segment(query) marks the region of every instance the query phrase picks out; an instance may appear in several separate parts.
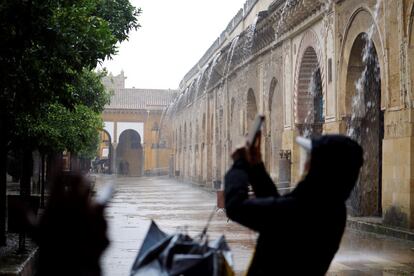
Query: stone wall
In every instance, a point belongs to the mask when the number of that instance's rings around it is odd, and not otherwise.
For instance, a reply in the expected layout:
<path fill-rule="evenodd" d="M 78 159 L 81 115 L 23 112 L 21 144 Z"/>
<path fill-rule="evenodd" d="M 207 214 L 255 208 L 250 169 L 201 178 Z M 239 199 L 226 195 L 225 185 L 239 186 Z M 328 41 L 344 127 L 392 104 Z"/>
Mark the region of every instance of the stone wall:
<path fill-rule="evenodd" d="M 101 135 L 107 142 L 102 142 L 99 150 L 100 158 L 104 149 L 110 153 L 105 163 L 110 163 L 112 173 L 125 174 L 131 176 L 154 175 L 166 174 L 170 173 L 171 145 L 166 137 L 160 135 L 161 124 L 163 126 L 163 110 L 168 103 L 176 96 L 177 91 L 171 90 L 145 89 L 125 88 L 125 77 L 122 71 L 120 75 L 114 76 L 110 75 L 103 79 L 103 83 L 107 89 L 112 91 L 110 103 L 106 106 L 102 116 L 104 123 L 104 131 L 107 135 Z M 128 170 L 123 170 L 121 163 L 127 163 Z M 164 126 L 165 132 L 170 130 Z"/>
<path fill-rule="evenodd" d="M 350 209 L 354 215 L 383 217 L 385 223 L 410 228 L 414 228 L 414 178 L 413 121 L 414 35 L 413 30 L 414 0 L 390 0 L 384 1 L 366 0 L 333 1 L 330 5 L 323 5 L 320 1 L 296 0 L 287 2 L 281 0 L 270 3 L 263 1 L 252 1 L 249 12 L 240 23 L 251 22 L 240 29 L 234 28 L 228 40 L 210 49 L 202 59 L 203 63 L 192 69 L 181 82 L 181 94 L 165 111 L 167 121 L 164 134 L 172 146 L 174 172 L 179 178 L 211 187 L 218 187 L 231 163 L 229 154 L 247 131 L 250 123 L 256 112 L 263 112 L 267 118 L 263 134 L 263 154 L 266 165 L 275 183 L 279 182 L 279 166 L 284 158 L 290 158 L 291 188 L 300 179 L 299 170 L 300 152 L 294 141 L 297 135 L 317 135 L 321 133 L 340 133 L 352 135 L 366 147 L 365 162 L 362 179 L 358 184 L 350 204 Z M 365 35 L 372 30 L 370 60 L 375 60 L 375 66 L 363 73 L 367 62 L 361 59 L 367 41 Z M 317 81 L 322 97 L 317 98 L 311 84 Z M 362 76 L 368 76 L 359 91 L 355 85 Z M 367 114 L 375 115 L 368 125 Z M 377 137 L 376 143 L 366 143 Z M 279 154 L 283 150 L 282 160 Z"/>
<path fill-rule="evenodd" d="M 144 125 L 143 136 L 139 138 L 143 141 L 142 148 L 142 161 L 139 165 L 143 167 L 138 170 L 141 173 L 132 173 L 130 175 L 140 176 L 146 174 L 156 174 L 158 171 L 164 174 L 168 173 L 170 150 L 164 144 L 160 142 L 158 135 L 158 129 L 154 129 L 154 125 L 159 125 L 161 119 L 162 111 L 152 111 L 149 116 L 147 110 L 137 111 L 113 110 L 105 110 L 102 117 L 105 122 L 110 122 L 117 125 L 121 122 L 141 123 Z M 116 153 L 120 141 L 116 138 L 123 134 L 116 132 L 113 138 L 111 136 L 111 149 L 113 153 Z M 114 159 L 112 171 L 116 173 L 119 169 L 119 166 L 115 164 L 116 157 L 114 155 Z M 135 169 L 135 165 L 131 164 L 131 173 L 134 166 Z"/>

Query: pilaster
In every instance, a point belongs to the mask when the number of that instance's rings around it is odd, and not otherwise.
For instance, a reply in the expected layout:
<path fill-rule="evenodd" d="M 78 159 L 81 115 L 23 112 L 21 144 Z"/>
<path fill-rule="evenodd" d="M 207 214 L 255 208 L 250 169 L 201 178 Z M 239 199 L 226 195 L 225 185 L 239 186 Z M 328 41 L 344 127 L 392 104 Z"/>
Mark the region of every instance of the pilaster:
<path fill-rule="evenodd" d="M 404 110 L 387 111 L 384 116 L 385 122 L 385 137 L 383 143 L 382 190 L 382 205 L 384 221 L 385 224 L 409 228 L 414 228 L 414 109 L 402 109 Z"/>
<path fill-rule="evenodd" d="M 118 143 L 114 142 L 112 143 L 112 147 L 111 164 L 111 170 L 113 174 L 116 174 L 117 172 L 117 161 L 116 163 L 117 158 L 116 153 L 117 151 L 117 147 Z"/>

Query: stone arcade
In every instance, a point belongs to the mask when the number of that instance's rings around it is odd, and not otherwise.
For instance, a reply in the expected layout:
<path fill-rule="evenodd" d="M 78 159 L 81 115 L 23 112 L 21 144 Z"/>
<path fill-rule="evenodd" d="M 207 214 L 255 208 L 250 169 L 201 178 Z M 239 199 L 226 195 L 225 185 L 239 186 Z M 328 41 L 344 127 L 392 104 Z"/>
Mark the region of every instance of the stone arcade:
<path fill-rule="evenodd" d="M 305 0 L 249 0 L 205 54 L 183 79 L 180 85 L 180 95 L 166 110 L 161 139 L 165 139 L 173 154 L 173 169 L 177 177 L 211 187 L 215 184 L 216 189 L 222 181 L 224 173 L 231 163 L 228 155 L 245 132 L 257 112 L 263 112 L 268 119 L 264 128 L 263 154 L 266 165 L 275 181 L 280 187 L 293 186 L 299 179 L 298 167 L 300 158 L 298 146 L 293 142 L 297 135 L 317 135 L 323 133 L 347 133 L 360 140 L 366 150 L 365 163 L 360 180 L 350 202 L 351 213 L 358 216 L 381 216 L 386 224 L 414 228 L 414 86 L 414 25 L 414 0 L 345 0 L 327 1 Z M 369 44 L 369 58 L 364 58 Z"/>
<path fill-rule="evenodd" d="M 168 174 L 170 155 L 170 151 L 166 146 L 166 142 L 159 139 L 159 127 L 163 109 L 171 102 L 177 91 L 171 90 L 140 89 L 130 88 L 125 88 L 125 80 L 124 73 L 122 72 L 117 76 L 110 75 L 103 80 L 104 85 L 113 92 L 111 97 L 110 104 L 106 106 L 102 116 L 104 121 L 104 129 L 101 134 L 101 142 L 98 155 L 100 159 L 106 159 L 109 172 L 132 176 Z"/>

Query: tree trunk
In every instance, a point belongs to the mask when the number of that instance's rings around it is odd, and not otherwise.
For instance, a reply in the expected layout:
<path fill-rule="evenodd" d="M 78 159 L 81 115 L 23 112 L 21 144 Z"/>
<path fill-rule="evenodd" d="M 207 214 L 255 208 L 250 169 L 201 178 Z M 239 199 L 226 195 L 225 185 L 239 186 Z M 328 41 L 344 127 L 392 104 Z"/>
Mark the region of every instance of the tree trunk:
<path fill-rule="evenodd" d="M 0 134 L 1 132 L 0 139 L 0 246 L 6 246 L 6 205 L 7 181 L 7 131 L 5 123 L 5 116 L 0 119 Z"/>
<path fill-rule="evenodd" d="M 46 162 L 46 176 L 45 187 L 50 190 L 53 189 L 53 185 L 56 177 L 63 172 L 63 168 L 62 153 L 51 153 L 47 155 Z"/>
<path fill-rule="evenodd" d="M 45 155 L 43 152 L 41 155 L 41 204 L 40 202 L 41 208 L 45 208 L 45 161 Z"/>
<path fill-rule="evenodd" d="M 33 171 L 33 160 L 32 151 L 29 149 L 24 149 L 23 151 L 22 162 L 22 171 L 20 185 L 20 195 L 23 203 L 29 204 L 30 200 L 31 183 L 31 179 Z M 25 249 L 25 240 L 26 234 L 24 229 L 22 229 L 19 234 L 19 251 L 24 251 Z"/>

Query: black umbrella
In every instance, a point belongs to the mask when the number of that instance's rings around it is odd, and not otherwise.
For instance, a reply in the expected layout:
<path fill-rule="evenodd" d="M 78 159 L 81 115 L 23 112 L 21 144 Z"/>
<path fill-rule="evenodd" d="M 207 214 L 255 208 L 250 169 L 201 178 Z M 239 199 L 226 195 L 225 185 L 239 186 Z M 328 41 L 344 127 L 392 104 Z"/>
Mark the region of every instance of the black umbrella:
<path fill-rule="evenodd" d="M 153 220 L 131 270 L 131 276 L 150 276 L 154 275 L 171 276 L 179 275 L 188 276 L 226 276 L 235 275 L 231 267 L 232 262 L 232 258 L 230 250 L 223 236 L 212 242 L 208 243 L 205 229 L 198 239 L 194 239 L 185 234 L 180 234 L 168 235 L 159 229 Z"/>

